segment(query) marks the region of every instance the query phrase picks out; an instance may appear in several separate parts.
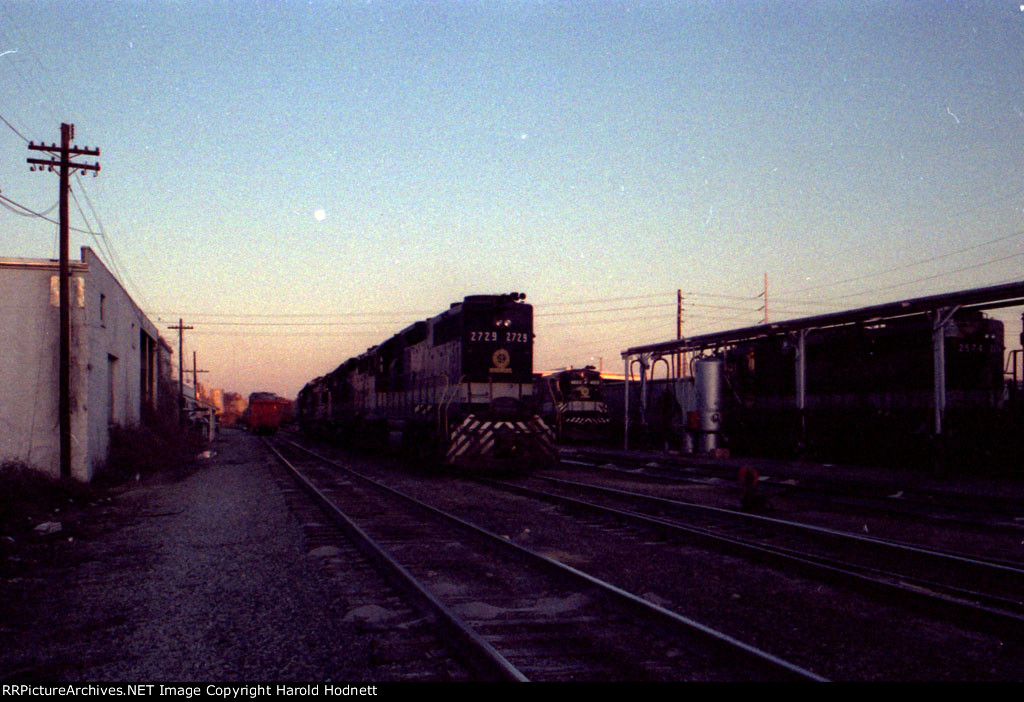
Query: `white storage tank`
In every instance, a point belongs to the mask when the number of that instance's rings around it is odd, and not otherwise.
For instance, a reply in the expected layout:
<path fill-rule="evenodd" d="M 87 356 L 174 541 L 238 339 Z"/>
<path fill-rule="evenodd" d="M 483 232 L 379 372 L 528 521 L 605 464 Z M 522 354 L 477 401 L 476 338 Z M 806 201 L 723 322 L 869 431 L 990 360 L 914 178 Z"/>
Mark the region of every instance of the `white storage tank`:
<path fill-rule="evenodd" d="M 721 413 L 722 405 L 723 361 L 718 358 L 701 358 L 694 363 L 699 424 L 698 441 L 698 452 L 708 453 L 719 447 L 722 420 Z"/>

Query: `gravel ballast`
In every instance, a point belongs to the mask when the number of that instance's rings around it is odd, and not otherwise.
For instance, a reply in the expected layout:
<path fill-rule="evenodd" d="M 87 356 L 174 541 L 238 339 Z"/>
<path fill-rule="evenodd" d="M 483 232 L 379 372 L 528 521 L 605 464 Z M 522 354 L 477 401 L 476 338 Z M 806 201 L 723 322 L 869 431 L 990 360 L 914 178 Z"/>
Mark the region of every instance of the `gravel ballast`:
<path fill-rule="evenodd" d="M 308 553 L 302 526 L 289 510 L 267 463 L 270 459 L 253 436 L 227 430 L 210 448 L 215 453 L 182 479 L 145 479 L 106 502 L 55 516 L 65 524 L 63 532 L 39 538 L 11 558 L 0 576 L 0 681 L 57 680 L 295 680 L 350 681 L 375 679 L 375 641 L 362 634 L 363 624 L 351 613 L 358 605 L 336 595 L 322 558 Z"/>

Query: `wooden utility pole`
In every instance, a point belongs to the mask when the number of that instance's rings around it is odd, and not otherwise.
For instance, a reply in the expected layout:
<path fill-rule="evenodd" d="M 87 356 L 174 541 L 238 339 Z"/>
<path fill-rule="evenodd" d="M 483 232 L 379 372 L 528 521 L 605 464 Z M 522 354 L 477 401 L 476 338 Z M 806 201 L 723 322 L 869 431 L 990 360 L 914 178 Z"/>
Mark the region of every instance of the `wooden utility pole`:
<path fill-rule="evenodd" d="M 764 290 L 763 294 L 764 298 L 764 319 L 763 323 L 767 325 L 769 321 L 768 298 L 768 279 L 766 271 L 764 274 Z"/>
<path fill-rule="evenodd" d="M 682 320 L 683 306 L 682 308 L 683 298 L 681 289 L 677 289 L 677 301 L 676 340 L 682 340 Z M 675 355 L 675 377 L 682 377 L 683 373 L 683 368 L 685 356 L 678 352 Z"/>
<path fill-rule="evenodd" d="M 197 368 L 196 351 L 193 351 L 193 366 L 190 371 L 193 375 L 193 383 L 196 393 L 197 401 L 199 396 L 199 389 L 197 375 L 200 373 L 208 373 L 208 370 L 198 370 Z"/>
<path fill-rule="evenodd" d="M 71 157 L 81 155 L 100 156 L 100 149 L 79 148 L 70 144 L 74 138 L 74 125 L 61 123 L 61 145 L 50 145 L 29 143 L 29 150 L 49 152 L 51 159 L 27 158 L 33 172 L 37 170 L 53 172 L 56 167 L 59 176 L 59 227 L 60 231 L 59 276 L 59 315 L 60 323 L 58 408 L 59 412 L 60 476 L 68 479 L 71 475 L 70 363 L 70 284 L 68 198 L 70 173 L 74 170 L 92 171 L 96 174 L 100 169 L 99 163 L 83 164 L 70 161 Z"/>
<path fill-rule="evenodd" d="M 183 387 L 184 387 L 183 374 L 184 370 L 183 361 L 183 331 L 193 329 L 193 326 L 184 326 L 182 318 L 179 318 L 179 325 L 167 328 L 179 331 L 179 423 L 183 425 L 185 422 L 185 407 Z"/>

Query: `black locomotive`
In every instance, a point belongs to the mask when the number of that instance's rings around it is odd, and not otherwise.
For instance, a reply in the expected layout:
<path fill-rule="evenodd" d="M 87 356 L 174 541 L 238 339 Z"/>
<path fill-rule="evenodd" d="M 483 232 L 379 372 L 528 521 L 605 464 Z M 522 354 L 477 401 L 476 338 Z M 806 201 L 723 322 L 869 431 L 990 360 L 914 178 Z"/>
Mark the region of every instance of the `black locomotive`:
<path fill-rule="evenodd" d="M 551 431 L 532 411 L 533 312 L 522 293 L 468 296 L 437 316 L 412 325 L 359 356 L 349 359 L 332 372 L 308 383 L 298 395 L 299 417 L 303 429 L 377 447 L 391 445 L 425 458 L 436 456 L 448 464 L 502 470 L 515 470 L 558 462 Z"/>
<path fill-rule="evenodd" d="M 1007 443 L 998 437 L 1009 415 L 1003 401 L 1003 323 L 968 309 L 957 313 L 945 332 L 946 390 L 945 434 L 937 447 L 932 430 L 934 403 L 932 323 L 925 315 L 813 331 L 806 338 L 806 403 L 803 412 L 795 404 L 795 342 L 787 334 L 734 345 L 725 352 L 724 431 L 734 452 L 756 455 L 791 455 L 794 446 L 807 456 L 837 460 L 896 463 L 941 452 L 948 455 L 989 456 Z"/>
<path fill-rule="evenodd" d="M 584 368 L 568 369 L 536 376 L 534 393 L 539 405 L 541 415 L 554 430 L 559 441 L 597 443 L 610 440 L 610 413 L 604 397 L 604 382 L 600 372 L 591 365 Z"/>

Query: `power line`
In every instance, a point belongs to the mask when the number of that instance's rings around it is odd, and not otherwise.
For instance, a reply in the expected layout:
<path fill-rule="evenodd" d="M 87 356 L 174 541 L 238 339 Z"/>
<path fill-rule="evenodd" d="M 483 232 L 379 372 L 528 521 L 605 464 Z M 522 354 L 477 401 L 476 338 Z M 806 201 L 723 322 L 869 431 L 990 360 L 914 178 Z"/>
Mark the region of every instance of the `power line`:
<path fill-rule="evenodd" d="M 21 216 L 42 218 L 47 219 L 45 215 L 52 211 L 59 205 L 59 201 L 42 213 L 36 211 L 0 194 L 0 199 L 25 211 L 20 212 L 7 205 L 2 205 L 7 209 Z M 51 220 L 46 220 L 56 224 L 59 222 Z"/>
<path fill-rule="evenodd" d="M 25 216 L 33 216 L 53 224 L 60 225 L 59 221 L 50 218 L 44 215 L 53 210 L 57 205 L 52 206 L 43 213 L 38 212 L 0 194 L 0 199 L 21 209 L 31 214 Z M 91 231 L 69 226 L 69 230 L 85 234 L 92 234 Z M 22 214 L 16 211 L 15 214 Z M 7 209 L 12 209 L 8 207 Z"/>
<path fill-rule="evenodd" d="M 279 338 L 304 337 L 340 339 L 365 336 L 379 338 L 388 332 L 374 331 L 348 331 L 318 332 L 289 332 L 261 333 L 257 336 L 250 332 L 238 331 L 213 331 L 197 329 L 191 333 L 194 335 L 251 338 L 249 339 Z"/>
<path fill-rule="evenodd" d="M 66 114 L 71 114 L 68 104 L 63 95 L 60 89 L 60 82 L 54 80 L 50 77 L 50 73 L 43 65 L 36 52 L 30 50 L 26 52 L 35 62 L 43 76 L 46 76 L 52 87 L 53 87 Z M 7 21 L 7 25 L 13 27 L 22 41 L 22 46 L 31 47 L 32 43 L 28 41 L 17 23 L 11 18 L 6 9 L 0 6 L 0 12 L 2 12 Z M 44 98 L 48 107 L 54 104 L 58 101 L 53 100 L 41 85 L 41 81 L 37 81 L 35 87 Z M 51 106 L 50 109 L 50 113 L 55 119 L 58 117 Z M 21 73 L 16 64 L 12 64 L 20 77 Z"/>
<path fill-rule="evenodd" d="M 783 294 L 790 294 L 797 293 L 859 281 L 879 276 L 951 257 L 965 252 L 1024 235 L 1024 230 L 1018 230 L 1009 234 L 948 253 L 876 272 L 842 280 L 830 282 L 798 289 L 784 291 Z M 832 300 L 841 298 L 828 298 Z"/>
<path fill-rule="evenodd" d="M 996 263 L 1017 258 L 1024 257 L 1024 252 L 1019 252 L 980 263 L 955 269 L 945 271 L 929 276 L 899 283 L 888 286 L 867 291 L 829 298 L 829 300 L 836 300 L 850 298 L 892 289 L 930 280 L 944 276 L 962 272 L 979 268 Z"/>
<path fill-rule="evenodd" d="M 102 244 L 90 225 L 74 191 L 69 188 L 69 192 L 89 232 L 101 253 L 106 254 L 111 269 L 116 279 L 120 282 L 122 277 L 116 265 L 111 258 L 109 253 L 105 252 Z"/>
<path fill-rule="evenodd" d="M 359 317 L 405 318 L 429 316 L 435 314 L 437 310 L 410 310 L 408 311 L 371 311 L 324 313 L 262 313 L 228 312 L 150 311 L 146 313 L 155 316 L 168 316 L 186 314 L 191 317 L 235 318 L 298 319 L 325 319 Z M 576 307 L 581 305 L 615 301 L 652 299 L 662 297 L 668 297 L 669 293 L 653 294 L 623 297 L 568 301 L 557 303 L 532 302 L 533 306 L 545 308 L 571 306 Z M 623 307 L 614 307 L 586 310 L 575 310 L 560 312 L 543 312 L 535 314 L 535 317 L 568 316 L 614 311 L 630 311 L 674 306 L 675 302 L 650 305 L 639 305 Z M 693 296 L 754 301 L 759 296 L 744 296 L 709 293 L 690 292 L 685 294 Z M 694 302 L 693 305 L 699 307 L 717 307 L 708 303 Z M 735 307 L 717 306 L 723 309 L 744 309 Z"/>
<path fill-rule="evenodd" d="M 211 321 L 209 322 L 195 322 L 195 324 L 200 324 L 206 326 L 234 326 L 257 327 L 292 326 L 310 327 L 311 326 L 335 326 L 368 325 L 379 326 L 384 323 L 371 321 L 335 322 L 233 322 Z"/>
<path fill-rule="evenodd" d="M 591 320 L 588 320 L 587 324 L 605 324 L 618 322 L 623 323 L 632 323 L 639 321 L 655 319 L 670 320 L 674 320 L 674 315 L 659 314 L 661 315 L 648 315 L 636 317 L 621 317 Z M 570 321 L 566 322 L 544 322 L 539 325 L 543 328 L 562 327 L 566 326 L 577 325 L 579 322 Z"/>
<path fill-rule="evenodd" d="M 621 297 L 597 299 L 557 302 L 550 303 L 542 302 L 530 303 L 536 305 L 546 307 L 576 306 L 586 304 L 596 304 L 600 303 L 625 301 L 660 298 L 668 294 L 666 293 L 657 293 L 653 294 Z"/>
<path fill-rule="evenodd" d="M 31 141 L 27 138 L 18 130 L 2 115 L 0 115 L 0 121 L 2 121 L 16 134 L 23 140 L 27 143 Z"/>
<path fill-rule="evenodd" d="M 403 317 L 429 315 L 433 312 L 419 311 L 421 312 L 362 312 L 340 313 L 227 313 L 193 312 L 184 313 L 191 317 L 267 318 L 326 318 L 362 316 Z M 146 312 L 154 316 L 177 316 L 182 312 Z"/>
<path fill-rule="evenodd" d="M 604 308 L 589 310 L 579 310 L 562 312 L 540 313 L 536 314 L 534 318 L 556 316 L 573 316 L 615 311 L 630 311 L 644 309 L 648 309 L 670 307 L 675 307 L 675 303 L 661 303 L 650 305 L 639 305 L 627 307 L 620 307 Z"/>
<path fill-rule="evenodd" d="M 332 313 L 238 313 L 190 312 L 186 314 L 191 317 L 259 318 L 273 318 L 277 319 L 296 318 L 374 317 L 420 318 L 436 314 L 437 310 L 387 311 L 371 311 Z M 648 299 L 668 296 L 663 293 L 650 295 L 610 298 L 600 300 L 568 301 L 560 303 L 532 303 L 535 307 L 543 305 L 545 309 L 549 307 L 572 306 L 619 300 L 631 300 Z M 643 309 L 669 306 L 669 303 L 654 305 L 644 305 L 628 307 L 606 308 L 594 310 L 577 310 L 566 312 L 538 313 L 534 317 L 575 315 L 611 311 Z M 154 316 L 178 315 L 182 312 L 148 312 Z"/>
<path fill-rule="evenodd" d="M 72 231 L 90 235 L 101 253 L 105 254 L 111 270 L 122 286 L 126 288 L 130 285 L 135 296 L 146 306 L 145 298 L 131 279 L 116 253 L 109 238 L 103 230 L 102 222 L 80 180 L 76 173 L 76 179 L 90 209 L 98 224 L 99 234 L 93 229 L 74 191 L 69 189 L 71 195 L 86 227 L 84 230 L 76 227 L 67 227 Z M 54 224 L 60 223 L 46 216 L 59 205 L 59 201 L 43 212 L 36 211 L 0 194 L 0 205 L 18 216 L 39 218 Z M 103 237 L 102 243 L 98 237 Z"/>
<path fill-rule="evenodd" d="M 748 300 L 752 301 L 757 300 L 763 297 L 763 292 L 753 295 L 731 295 L 727 294 L 711 293 L 692 291 L 687 292 L 683 289 L 682 294 L 687 297 L 691 296 L 717 298 L 736 300 Z"/>
<path fill-rule="evenodd" d="M 99 233 L 103 238 L 109 259 L 119 273 L 120 281 L 123 287 L 130 287 L 132 292 L 143 306 L 148 307 L 149 305 L 145 297 L 130 275 L 127 268 L 123 263 L 114 246 L 113 242 L 107 232 L 80 178 L 76 174 L 76 181 L 98 225 Z"/>

